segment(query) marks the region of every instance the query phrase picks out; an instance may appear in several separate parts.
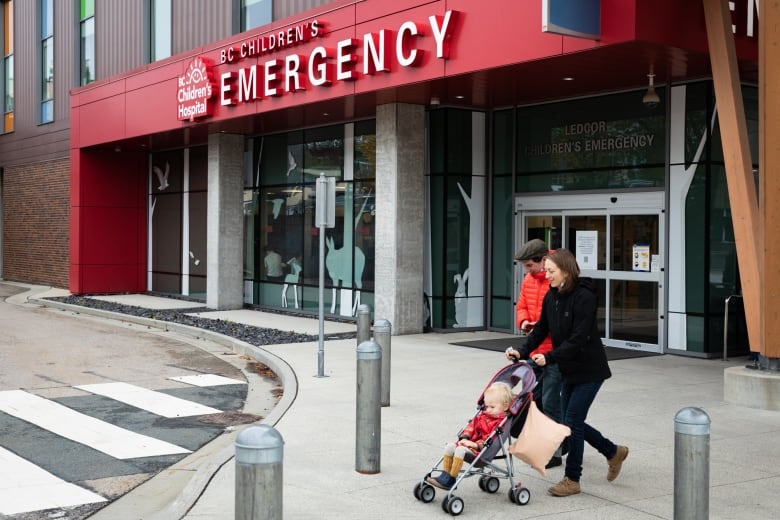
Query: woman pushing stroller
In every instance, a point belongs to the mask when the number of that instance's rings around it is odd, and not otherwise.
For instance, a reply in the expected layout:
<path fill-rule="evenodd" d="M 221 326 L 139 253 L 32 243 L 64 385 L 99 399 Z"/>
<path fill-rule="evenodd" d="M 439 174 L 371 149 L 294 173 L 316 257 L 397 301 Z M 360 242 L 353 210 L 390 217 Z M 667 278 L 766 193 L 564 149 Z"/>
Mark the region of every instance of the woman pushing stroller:
<path fill-rule="evenodd" d="M 607 459 L 608 467 L 607 480 L 612 481 L 619 475 L 623 462 L 628 455 L 628 447 L 615 444 L 586 422 L 588 411 L 604 381 L 612 376 L 596 321 L 597 299 L 595 291 L 589 279 L 580 278 L 580 271 L 575 257 L 569 250 L 561 248 L 550 254 L 545 261 L 545 272 L 551 288 L 543 300 L 541 316 L 520 351 L 512 351 L 507 354 L 520 359 L 527 357 L 549 334 L 554 348 L 546 354 L 534 354 L 531 359 L 539 366 L 558 364 L 562 377 L 561 402 L 563 423 L 571 428 L 570 449 L 566 462 L 565 475 L 560 482 L 547 491 L 554 496 L 570 496 L 581 492 L 580 481 L 585 441 L 596 449 Z"/>

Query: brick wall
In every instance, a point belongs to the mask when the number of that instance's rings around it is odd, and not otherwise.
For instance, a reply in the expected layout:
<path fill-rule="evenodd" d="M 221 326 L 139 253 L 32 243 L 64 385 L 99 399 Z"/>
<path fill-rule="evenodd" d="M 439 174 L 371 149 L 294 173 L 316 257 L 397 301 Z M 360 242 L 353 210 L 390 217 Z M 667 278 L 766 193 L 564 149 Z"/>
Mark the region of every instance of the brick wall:
<path fill-rule="evenodd" d="M 68 288 L 69 276 L 69 220 L 70 198 L 70 172 L 68 160 L 52 161 L 5 168 L 3 176 L 2 203 L 2 230 L 3 234 L 2 251 L 2 278 L 6 280 Z"/>

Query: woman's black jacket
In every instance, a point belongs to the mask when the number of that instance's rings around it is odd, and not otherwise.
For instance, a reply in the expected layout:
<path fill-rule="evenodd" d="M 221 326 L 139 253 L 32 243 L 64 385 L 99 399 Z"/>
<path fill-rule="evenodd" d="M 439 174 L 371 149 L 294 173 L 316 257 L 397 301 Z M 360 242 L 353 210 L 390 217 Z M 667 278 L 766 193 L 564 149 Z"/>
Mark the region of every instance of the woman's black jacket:
<path fill-rule="evenodd" d="M 527 358 L 528 354 L 536 348 L 549 333 L 554 347 L 545 357 L 547 363 L 557 363 L 564 381 L 569 384 L 573 384 L 603 381 L 611 376 L 605 352 L 597 326 L 597 295 L 589 278 L 580 278 L 577 286 L 571 291 L 561 295 L 556 288 L 550 288 L 543 301 L 541 316 L 520 352 L 522 359 Z"/>

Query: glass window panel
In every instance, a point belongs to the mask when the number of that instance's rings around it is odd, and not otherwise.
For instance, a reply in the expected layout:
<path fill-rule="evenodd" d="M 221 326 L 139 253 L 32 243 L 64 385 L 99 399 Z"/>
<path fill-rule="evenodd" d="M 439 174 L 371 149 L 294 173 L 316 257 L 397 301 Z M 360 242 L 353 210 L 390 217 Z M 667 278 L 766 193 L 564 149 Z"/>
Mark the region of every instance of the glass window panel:
<path fill-rule="evenodd" d="M 612 301 L 610 315 L 610 332 L 609 337 L 613 339 L 654 344 L 658 344 L 658 291 L 656 282 L 649 282 L 614 280 L 610 282 Z"/>
<path fill-rule="evenodd" d="M 45 38 L 53 35 L 53 23 L 54 19 L 53 12 L 53 0 L 41 0 L 41 37 Z"/>
<path fill-rule="evenodd" d="M 182 185 L 184 158 L 184 150 L 177 150 L 168 152 L 153 154 L 150 191 L 152 208 L 150 225 L 152 237 L 151 268 L 153 275 L 153 284 L 160 282 L 161 286 L 153 285 L 152 290 L 181 294 L 182 254 Z M 201 258 L 199 251 L 194 260 L 205 260 L 205 250 Z"/>
<path fill-rule="evenodd" d="M 53 99 L 54 93 L 54 51 L 53 38 L 48 38 L 42 42 L 42 100 L 46 100 Z"/>
<path fill-rule="evenodd" d="M 375 120 L 356 122 L 354 128 L 354 156 L 353 167 L 355 179 L 374 179 L 376 175 L 376 139 Z"/>
<path fill-rule="evenodd" d="M 152 52 L 151 61 L 160 60 L 171 56 L 172 52 L 172 15 L 171 0 L 152 0 L 152 28 L 151 32 L 152 42 L 151 46 Z"/>
<path fill-rule="evenodd" d="M 47 101 L 42 103 L 41 108 L 41 122 L 45 123 L 53 121 L 54 117 L 54 101 Z"/>
<path fill-rule="evenodd" d="M 707 184 L 707 169 L 705 164 L 700 164 L 696 169 L 685 202 L 685 241 L 683 245 L 685 249 L 685 275 L 686 312 L 700 314 L 705 312 L 705 282 L 707 274 L 703 268 L 706 257 L 706 232 Z"/>
<path fill-rule="evenodd" d="M 361 279 L 363 291 L 374 291 L 375 250 L 375 225 L 376 213 L 375 182 L 355 182 L 354 187 L 354 238 L 355 254 L 359 256 L 358 249 L 362 252 L 364 259 L 364 266 Z M 356 264 L 359 263 L 356 257 Z"/>
<path fill-rule="evenodd" d="M 90 18 L 82 22 L 81 27 L 81 84 L 85 85 L 95 80 L 95 47 L 94 18 Z"/>
<path fill-rule="evenodd" d="M 511 174 L 513 169 L 513 132 L 514 110 L 505 110 L 494 113 L 493 150 L 493 168 L 494 174 Z"/>
<path fill-rule="evenodd" d="M 521 175 L 517 176 L 517 192 L 536 192 L 569 191 L 607 189 L 630 189 L 663 187 L 665 183 L 665 172 L 664 167 L 648 167 L 631 169 L 574 171 Z"/>
<path fill-rule="evenodd" d="M 526 240 L 539 239 L 544 241 L 552 249 L 556 249 L 562 247 L 562 217 L 558 215 L 537 215 L 526 218 Z"/>
<path fill-rule="evenodd" d="M 13 0 L 9 0 L 4 3 L 3 7 L 4 29 L 4 57 L 13 54 L 14 50 L 14 35 L 13 12 L 14 12 L 13 5 Z"/>
<path fill-rule="evenodd" d="M 158 273 L 181 274 L 181 220 L 182 198 L 181 193 L 173 193 L 169 194 L 154 194 L 154 205 L 152 221 L 152 271 Z M 158 290 L 155 286 L 154 290 Z"/>
<path fill-rule="evenodd" d="M 80 19 L 83 20 L 89 17 L 94 16 L 94 10 L 95 4 L 94 0 L 80 0 Z"/>
<path fill-rule="evenodd" d="M 696 159 L 698 161 L 704 161 L 707 156 L 706 152 L 702 153 L 698 158 L 696 156 L 701 140 L 707 138 L 707 130 L 714 96 L 711 95 L 710 83 L 705 82 L 686 85 L 686 92 L 685 139 L 685 160 L 688 165 Z"/>
<path fill-rule="evenodd" d="M 208 180 L 208 150 L 207 146 L 192 147 L 189 150 L 190 157 L 189 162 L 189 188 L 190 192 L 201 191 L 207 190 Z"/>
<path fill-rule="evenodd" d="M 205 191 L 189 192 L 189 250 L 187 255 L 189 259 L 189 296 L 206 297 L 207 251 L 207 195 Z M 191 159 L 190 164 L 193 164 Z"/>
<path fill-rule="evenodd" d="M 493 213 L 492 246 L 493 250 L 492 259 L 492 293 L 494 297 L 504 297 L 503 305 L 507 306 L 507 301 L 512 298 L 513 259 L 512 242 L 512 224 L 513 220 L 511 182 L 511 177 L 493 177 Z M 493 315 L 505 313 L 505 307 L 497 308 L 493 307 Z"/>
<path fill-rule="evenodd" d="M 466 174 L 471 175 L 472 169 L 472 111 L 449 109 L 447 113 L 447 170 L 448 174 Z"/>
<path fill-rule="evenodd" d="M 602 270 L 606 269 L 606 248 L 607 244 L 606 235 L 606 216 L 600 215 L 587 215 L 585 216 L 570 216 L 566 218 L 567 226 L 567 240 L 566 247 L 572 251 L 576 257 L 577 251 L 577 231 L 597 231 L 597 269 Z"/>
<path fill-rule="evenodd" d="M 5 84 L 5 99 L 4 104 L 6 113 L 14 111 L 14 64 L 13 55 L 12 55 L 5 58 L 4 62 Z"/>
<path fill-rule="evenodd" d="M 659 255 L 659 238 L 658 219 L 657 215 L 620 215 L 611 217 L 611 232 L 612 236 L 611 247 L 610 270 L 625 271 L 640 271 L 645 269 L 637 268 L 634 249 L 634 245 L 648 245 L 650 255 Z"/>
<path fill-rule="evenodd" d="M 254 140 L 254 174 L 252 180 L 253 186 L 270 185 L 277 185 L 303 182 L 304 154 L 302 141 L 303 137 L 302 132 L 294 132 L 287 134 L 282 134 L 262 137 Z M 313 182 L 315 177 L 308 177 L 307 182 Z"/>
<path fill-rule="evenodd" d="M 303 167 L 303 174 L 310 177 L 306 180 L 312 181 L 322 173 L 327 177 L 334 177 L 338 180 L 343 179 L 344 143 L 344 132 L 342 126 L 336 126 L 307 130 L 304 134 Z"/>
<path fill-rule="evenodd" d="M 272 13 L 273 5 L 272 0 L 242 0 L 242 32 L 247 30 L 265 25 L 273 21 Z"/>

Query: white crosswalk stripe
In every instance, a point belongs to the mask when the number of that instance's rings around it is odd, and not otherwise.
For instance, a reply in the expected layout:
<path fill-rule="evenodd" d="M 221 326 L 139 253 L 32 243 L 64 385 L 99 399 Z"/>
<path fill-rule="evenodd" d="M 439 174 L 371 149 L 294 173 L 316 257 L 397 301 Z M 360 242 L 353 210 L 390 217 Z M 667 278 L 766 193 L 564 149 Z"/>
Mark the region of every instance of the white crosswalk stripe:
<path fill-rule="evenodd" d="M 0 447 L 0 514 L 8 515 L 40 510 L 75 506 L 92 503 L 105 502 L 106 499 L 97 494 L 60 479 L 48 472 L 31 463 Z"/>
<path fill-rule="evenodd" d="M 194 386 L 205 387 L 240 384 L 246 384 L 246 382 L 229 378 L 214 374 L 199 374 L 194 375 L 170 377 L 169 379 Z"/>
<path fill-rule="evenodd" d="M 92 393 L 110 398 L 167 418 L 184 417 L 221 413 L 220 410 L 160 392 L 121 382 L 79 385 L 76 388 Z"/>
<path fill-rule="evenodd" d="M 21 390 L 0 391 L 0 410 L 6 413 L 71 440 L 85 445 L 119 459 L 190 453 L 190 451 L 173 444 L 127 430 L 75 411 L 67 407 Z"/>

